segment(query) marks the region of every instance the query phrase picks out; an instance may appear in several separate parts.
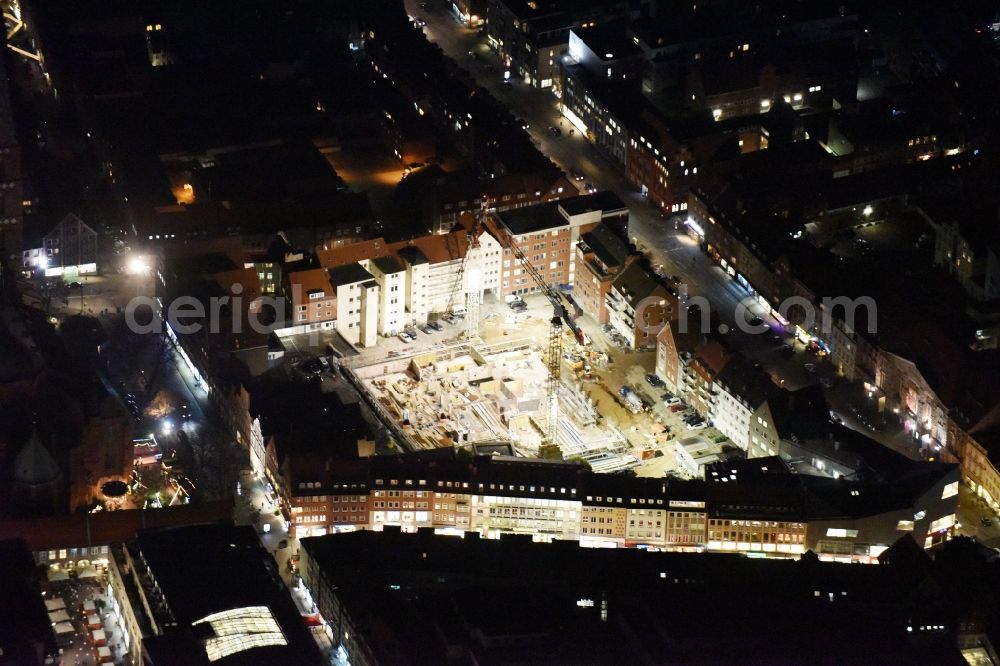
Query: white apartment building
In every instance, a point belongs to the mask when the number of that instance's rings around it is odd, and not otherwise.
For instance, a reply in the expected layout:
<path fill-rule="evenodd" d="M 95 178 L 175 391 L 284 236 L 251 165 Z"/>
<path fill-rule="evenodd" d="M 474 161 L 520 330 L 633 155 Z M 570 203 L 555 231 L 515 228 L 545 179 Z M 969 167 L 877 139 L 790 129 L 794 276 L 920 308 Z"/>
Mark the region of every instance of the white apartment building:
<path fill-rule="evenodd" d="M 755 410 L 747 401 L 745 397 L 734 392 L 730 394 L 730 387 L 718 384 L 718 379 L 716 385 L 717 393 L 714 398 L 710 414 L 714 427 L 729 438 L 735 445 L 744 450 L 748 450 L 749 444 L 751 417 Z"/>
<path fill-rule="evenodd" d="M 347 342 L 364 347 L 375 346 L 377 339 L 379 292 L 379 286 L 372 275 L 359 264 L 353 263 L 329 269 L 330 282 L 337 295 L 337 310 L 336 329 Z"/>
<path fill-rule="evenodd" d="M 780 390 L 765 372 L 740 356 L 735 356 L 716 377 L 713 384 L 714 395 L 710 403 L 710 417 L 715 427 L 737 446 L 747 452 L 750 458 L 777 454 L 777 442 L 770 441 L 770 429 L 765 433 L 761 432 L 761 423 L 771 420 L 767 401 L 778 395 Z"/>
<path fill-rule="evenodd" d="M 360 262 L 363 267 L 368 270 L 380 287 L 377 316 L 377 327 L 379 335 L 390 336 L 395 335 L 411 322 L 407 320 L 406 311 L 406 293 L 408 286 L 406 280 L 406 269 L 396 256 L 386 256 Z"/>
<path fill-rule="evenodd" d="M 407 246 L 399 250 L 397 254 L 402 261 L 405 268 L 404 306 L 408 324 L 415 325 L 425 324 L 428 320 L 429 304 L 427 289 L 430 278 L 429 275 L 431 266 L 427 258 L 421 250 L 415 246 Z"/>
<path fill-rule="evenodd" d="M 331 249 L 321 249 L 317 251 L 321 264 L 332 272 L 350 265 L 359 265 L 379 287 L 376 329 L 379 335 L 393 335 L 408 325 L 425 324 L 432 313 L 442 313 L 450 309 L 460 311 L 464 309 L 466 296 L 475 273 L 468 264 L 462 267 L 470 248 L 470 230 L 458 229 L 448 234 L 418 237 L 412 240 L 389 244 L 379 239 Z M 478 231 L 478 249 L 474 258 L 482 290 L 499 294 L 502 253 L 500 242 L 486 231 Z M 347 280 L 355 277 L 353 269 L 348 271 Z"/>

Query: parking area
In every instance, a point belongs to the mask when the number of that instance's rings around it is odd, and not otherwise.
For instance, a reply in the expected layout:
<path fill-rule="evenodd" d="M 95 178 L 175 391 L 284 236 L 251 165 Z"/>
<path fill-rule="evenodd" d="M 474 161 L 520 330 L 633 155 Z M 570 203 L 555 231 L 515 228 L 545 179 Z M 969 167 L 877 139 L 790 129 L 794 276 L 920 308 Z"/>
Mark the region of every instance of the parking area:
<path fill-rule="evenodd" d="M 379 339 L 378 345 L 339 359 L 323 359 L 333 331 L 284 338 L 295 367 L 305 375 L 321 376 L 325 385 L 337 373 L 326 365 L 343 364 L 362 376 L 375 400 L 424 448 L 455 444 L 455 440 L 508 439 L 527 452 L 536 451 L 545 416 L 539 410 L 545 382 L 544 353 L 548 346 L 553 307 L 546 295 L 530 293 L 517 300 L 503 300 L 486 293 L 481 305 L 476 352 L 469 356 L 464 315 L 433 317 L 431 325 L 407 329 L 407 334 Z M 667 403 L 672 398 L 654 376 L 649 384 L 656 352 L 630 350 L 618 334 L 585 317 L 576 321 L 590 340 L 587 346 L 580 346 L 568 326 L 564 327 L 560 426 L 557 436 L 564 457 L 585 459 L 597 472 L 633 469 L 643 475 L 686 474 L 677 461 L 676 441 L 697 436 L 712 444 L 727 441 L 705 421 L 688 423 L 686 407 Z M 493 379 L 503 379 L 494 393 Z M 421 370 L 414 375 L 411 358 Z"/>

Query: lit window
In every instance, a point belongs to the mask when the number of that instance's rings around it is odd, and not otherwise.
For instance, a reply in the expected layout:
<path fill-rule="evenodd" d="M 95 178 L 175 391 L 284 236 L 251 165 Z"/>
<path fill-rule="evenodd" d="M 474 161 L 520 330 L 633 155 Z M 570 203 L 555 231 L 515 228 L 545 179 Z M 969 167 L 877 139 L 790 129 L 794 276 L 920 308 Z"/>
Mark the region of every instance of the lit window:
<path fill-rule="evenodd" d="M 854 529 L 834 528 L 828 528 L 826 534 L 827 537 L 844 538 L 855 538 L 858 534 L 858 530 Z"/>
<path fill-rule="evenodd" d="M 937 532 L 944 531 L 955 525 L 955 514 L 951 514 L 933 521 L 932 521 L 929 527 L 928 532 L 932 534 Z"/>
<path fill-rule="evenodd" d="M 914 522 L 909 520 L 899 520 L 896 529 L 899 531 L 914 531 Z"/>
<path fill-rule="evenodd" d="M 958 481 L 955 481 L 944 486 L 942 494 L 942 499 L 947 499 L 954 496 L 958 494 Z"/>

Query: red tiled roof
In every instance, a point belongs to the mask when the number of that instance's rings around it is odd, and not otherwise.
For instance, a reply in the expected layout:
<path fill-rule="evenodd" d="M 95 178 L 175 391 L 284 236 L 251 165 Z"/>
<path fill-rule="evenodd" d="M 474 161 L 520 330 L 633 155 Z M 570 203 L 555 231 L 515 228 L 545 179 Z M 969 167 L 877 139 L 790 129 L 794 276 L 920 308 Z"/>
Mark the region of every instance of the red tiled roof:
<path fill-rule="evenodd" d="M 292 288 L 293 305 L 297 305 L 309 301 L 308 294 L 315 291 L 320 291 L 324 294 L 324 298 L 333 298 L 335 294 L 327 270 L 323 268 L 319 268 L 288 273 L 288 281 Z M 299 290 L 294 289 L 297 284 Z"/>
<path fill-rule="evenodd" d="M 398 251 L 407 247 L 416 247 L 425 255 L 430 263 L 434 264 L 464 258 L 468 245 L 468 237 L 464 227 L 446 234 L 422 236 L 414 239 L 387 244 L 382 238 L 375 239 L 331 249 L 317 249 L 317 256 L 321 265 L 325 268 L 332 268 L 358 262 L 363 260 L 391 256 L 395 256 Z"/>

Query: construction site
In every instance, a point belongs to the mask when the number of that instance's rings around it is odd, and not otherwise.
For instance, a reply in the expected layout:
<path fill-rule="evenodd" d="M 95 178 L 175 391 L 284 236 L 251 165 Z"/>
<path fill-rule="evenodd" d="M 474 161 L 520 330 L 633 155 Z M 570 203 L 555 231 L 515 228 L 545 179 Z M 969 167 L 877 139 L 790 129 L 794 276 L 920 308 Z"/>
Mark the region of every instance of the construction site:
<path fill-rule="evenodd" d="M 389 359 L 351 370 L 385 416 L 397 423 L 409 447 L 420 450 L 502 441 L 510 443 L 518 455 L 536 457 L 547 439 L 549 375 L 546 352 L 533 339 L 518 339 L 489 344 L 460 344 Z M 557 415 L 554 440 L 565 458 L 579 457 L 588 462 L 594 470 L 606 472 L 632 468 L 637 462 L 625 437 L 614 425 L 604 422 L 580 383 L 588 364 L 579 356 L 567 354 L 563 361 L 569 381 L 559 381 L 557 392 Z"/>
<path fill-rule="evenodd" d="M 518 456 L 584 460 L 596 472 L 613 472 L 637 468 L 656 457 L 654 475 L 661 475 L 677 464 L 667 441 L 673 438 L 670 427 L 651 411 L 652 404 L 621 386 L 619 363 L 611 369 L 609 353 L 598 348 L 571 312 L 576 304 L 548 283 L 525 257 L 506 229 L 496 229 L 538 292 L 530 298 L 509 295 L 503 303 L 483 288 L 478 231 L 483 212 L 470 233 L 469 248 L 456 274 L 453 290 L 437 336 L 425 327 L 422 334 L 431 336 L 429 342 L 419 341 L 415 332 L 398 348 L 358 356 L 341 365 L 405 449 L 422 450 L 504 443 Z"/>

